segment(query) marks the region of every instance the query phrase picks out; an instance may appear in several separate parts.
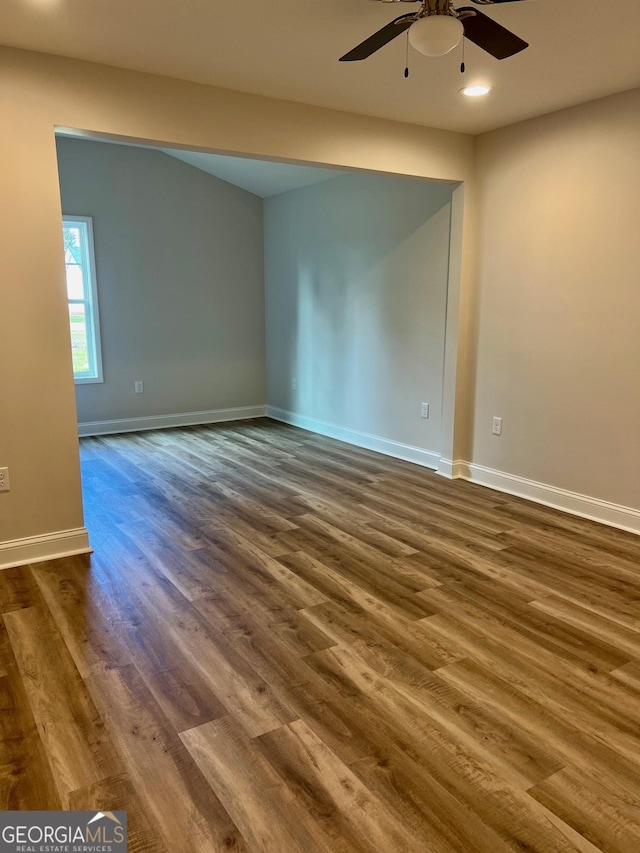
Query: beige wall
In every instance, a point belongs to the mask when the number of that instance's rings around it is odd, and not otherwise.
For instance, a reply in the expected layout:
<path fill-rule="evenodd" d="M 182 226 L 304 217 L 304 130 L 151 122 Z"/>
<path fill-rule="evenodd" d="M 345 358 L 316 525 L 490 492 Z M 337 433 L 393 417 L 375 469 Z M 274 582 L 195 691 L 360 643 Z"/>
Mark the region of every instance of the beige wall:
<path fill-rule="evenodd" d="M 380 176 L 350 174 L 314 186 L 285 193 L 266 200 L 264 210 L 265 232 L 268 392 L 269 406 L 358 433 L 385 439 L 439 456 L 441 452 L 441 420 L 452 185 Z M 420 418 L 421 401 L 430 403 L 430 418 Z M 423 455 L 428 465 L 437 465 L 437 459 Z M 403 452 L 399 445 L 389 445 L 392 452 Z"/>
<path fill-rule="evenodd" d="M 262 199 L 161 152 L 145 149 L 73 139 L 58 139 L 57 148 L 63 213 L 93 216 L 103 361 L 104 382 L 76 385 L 76 397 L 79 423 L 86 423 L 264 405 L 266 399 L 265 378 L 264 277 Z M 134 394 L 134 381 L 144 381 L 144 394 Z"/>
<path fill-rule="evenodd" d="M 627 507 L 640 508 L 640 243 L 640 89 L 491 133 L 479 139 L 479 171 L 481 182 L 478 342 L 473 453 L 474 463 Z M 491 417 L 504 417 L 504 432 L 500 439 L 491 435 Z"/>
<path fill-rule="evenodd" d="M 60 204 L 56 176 L 55 146 L 51 122 L 42 116 L 36 91 L 24 91 L 10 78 L 0 84 L 0 199 L 0 290 L 3 333 L 0 339 L 0 386 L 3 402 L 0 418 L 0 464 L 10 467 L 11 491 L 0 494 L 0 541 L 77 528 L 82 525 L 74 393 L 69 336 L 63 320 L 65 297 L 62 246 L 60 238 Z"/>
<path fill-rule="evenodd" d="M 470 137 L 231 92 L 178 81 L 0 47 L 0 241 L 0 316 L 11 318 L 0 339 L 0 385 L 3 397 L 0 436 L 0 465 L 10 466 L 11 492 L 0 494 L 0 542 L 77 528 L 83 525 L 78 465 L 75 404 L 65 300 L 60 218 L 61 214 L 54 141 L 54 126 L 147 141 L 156 141 L 212 150 L 467 182 L 467 192 L 472 189 L 474 143 Z M 473 266 L 470 250 L 465 252 L 461 276 L 463 302 L 472 284 Z M 465 246 L 472 239 L 473 221 L 465 221 Z"/>

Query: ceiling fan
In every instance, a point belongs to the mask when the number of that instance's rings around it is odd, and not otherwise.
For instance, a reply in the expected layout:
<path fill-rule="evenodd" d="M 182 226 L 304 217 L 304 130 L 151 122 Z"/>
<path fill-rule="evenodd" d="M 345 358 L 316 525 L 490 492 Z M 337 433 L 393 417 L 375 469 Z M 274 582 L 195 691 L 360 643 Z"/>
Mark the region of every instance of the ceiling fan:
<path fill-rule="evenodd" d="M 512 56 L 528 47 L 528 43 L 489 17 L 473 7 L 455 7 L 452 0 L 382 0 L 382 2 L 421 2 L 420 9 L 416 12 L 403 15 L 395 19 L 343 56 L 339 61 L 357 61 L 366 59 L 401 34 L 407 31 L 411 45 L 420 52 L 428 56 L 441 56 L 453 50 L 465 37 L 497 59 L 501 60 Z M 516 2 L 520 0 L 471 0 L 477 5 L 491 5 L 495 3 Z"/>

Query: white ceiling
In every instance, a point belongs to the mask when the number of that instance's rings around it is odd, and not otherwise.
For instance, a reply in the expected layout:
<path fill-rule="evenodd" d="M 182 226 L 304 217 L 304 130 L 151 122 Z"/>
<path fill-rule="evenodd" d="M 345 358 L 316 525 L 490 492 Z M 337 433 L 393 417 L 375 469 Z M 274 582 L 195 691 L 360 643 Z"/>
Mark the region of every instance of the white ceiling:
<path fill-rule="evenodd" d="M 0 43 L 176 77 L 269 96 L 442 128 L 477 133 L 612 93 L 640 86 L 640 0 L 531 0 L 484 7 L 480 9 L 530 42 L 531 48 L 501 63 L 467 43 L 467 82 L 485 81 L 495 86 L 490 98 L 474 101 L 457 94 L 462 83 L 459 50 L 436 60 L 412 53 L 410 79 L 403 78 L 405 39 L 401 36 L 365 62 L 339 63 L 337 58 L 392 19 L 418 6 L 355 0 L 111 0 L 3 0 L 0 24 Z M 468 5 L 466 0 L 457 0 L 456 5 Z"/>

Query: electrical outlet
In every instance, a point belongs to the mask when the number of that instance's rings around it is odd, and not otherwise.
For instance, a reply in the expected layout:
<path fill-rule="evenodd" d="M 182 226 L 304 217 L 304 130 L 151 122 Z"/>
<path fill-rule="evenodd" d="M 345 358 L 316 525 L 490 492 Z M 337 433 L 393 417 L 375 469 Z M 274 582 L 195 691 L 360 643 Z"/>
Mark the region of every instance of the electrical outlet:
<path fill-rule="evenodd" d="M 135 381 L 134 386 L 135 392 L 136 394 L 143 393 L 144 389 L 144 386 L 143 381 Z"/>
<path fill-rule="evenodd" d="M 296 377 L 292 377 L 291 382 L 291 388 L 294 392 L 297 388 L 297 381 Z"/>
<path fill-rule="evenodd" d="M 429 418 L 429 403 L 423 402 L 421 405 L 420 416 L 425 419 Z"/>
<path fill-rule="evenodd" d="M 9 482 L 9 473 L 7 467 L 0 467 L 0 491 L 9 491 L 10 487 Z"/>
<path fill-rule="evenodd" d="M 502 417 L 493 417 L 492 426 L 492 434 L 498 436 L 502 435 Z"/>

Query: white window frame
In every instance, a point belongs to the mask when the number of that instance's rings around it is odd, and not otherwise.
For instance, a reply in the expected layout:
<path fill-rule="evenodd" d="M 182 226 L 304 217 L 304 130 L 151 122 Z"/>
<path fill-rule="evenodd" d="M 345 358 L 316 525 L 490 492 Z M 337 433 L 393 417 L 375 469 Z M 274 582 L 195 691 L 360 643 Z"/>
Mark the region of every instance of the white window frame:
<path fill-rule="evenodd" d="M 67 294 L 68 305 L 75 304 L 83 305 L 85 309 L 85 320 L 87 332 L 87 343 L 89 351 L 89 361 L 95 365 L 95 375 L 85 376 L 74 374 L 75 384 L 88 384 L 103 383 L 102 352 L 100 332 L 99 314 L 93 231 L 93 219 L 89 216 L 79 216 L 66 214 L 62 217 L 63 225 L 84 225 L 86 232 L 86 253 L 83 253 L 83 271 L 89 280 L 85 282 L 85 299 L 70 299 Z"/>

